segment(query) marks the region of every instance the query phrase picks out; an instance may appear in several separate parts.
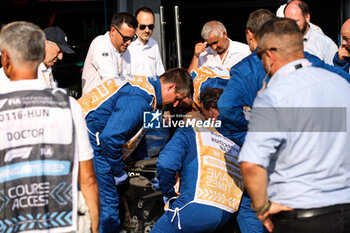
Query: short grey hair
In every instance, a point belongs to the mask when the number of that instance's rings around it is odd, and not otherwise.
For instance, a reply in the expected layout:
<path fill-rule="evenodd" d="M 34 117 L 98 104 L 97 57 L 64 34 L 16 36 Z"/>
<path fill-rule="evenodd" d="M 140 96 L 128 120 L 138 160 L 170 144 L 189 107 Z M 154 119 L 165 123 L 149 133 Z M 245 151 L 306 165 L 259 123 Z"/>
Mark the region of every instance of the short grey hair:
<path fill-rule="evenodd" d="M 226 33 L 226 29 L 224 25 L 221 22 L 217 21 L 208 21 L 203 27 L 201 33 L 202 38 L 205 40 L 207 40 L 211 34 L 216 35 L 214 36 L 222 37 L 224 32 Z"/>
<path fill-rule="evenodd" d="M 0 33 L 0 51 L 6 49 L 11 59 L 15 66 L 28 62 L 38 63 L 42 62 L 45 56 L 45 40 L 46 38 L 44 32 L 36 25 L 32 23 L 23 21 L 17 21 L 8 24 L 3 27 Z"/>

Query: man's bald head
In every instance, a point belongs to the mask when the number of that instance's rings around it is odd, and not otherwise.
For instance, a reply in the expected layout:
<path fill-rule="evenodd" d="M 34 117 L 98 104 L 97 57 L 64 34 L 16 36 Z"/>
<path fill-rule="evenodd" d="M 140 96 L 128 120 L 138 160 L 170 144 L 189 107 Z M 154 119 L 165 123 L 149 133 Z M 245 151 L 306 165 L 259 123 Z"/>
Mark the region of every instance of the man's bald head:
<path fill-rule="evenodd" d="M 286 5 L 284 12 L 285 17 L 288 18 L 295 20 L 297 24 L 303 35 L 305 35 L 307 32 L 309 28 L 310 16 L 309 10 L 309 6 L 304 2 L 299 0 L 295 0 L 290 2 Z"/>
<path fill-rule="evenodd" d="M 284 14 L 286 14 L 286 12 L 291 13 L 288 11 L 301 11 L 302 15 L 306 17 L 309 13 L 310 15 L 309 8 L 309 7 L 306 2 L 299 0 L 294 0 L 290 2 L 286 5 L 286 6 L 284 10 Z"/>
<path fill-rule="evenodd" d="M 344 33 L 342 32 L 346 32 L 350 33 L 350 18 L 346 21 L 345 22 L 342 26 L 341 31 L 342 35 Z"/>

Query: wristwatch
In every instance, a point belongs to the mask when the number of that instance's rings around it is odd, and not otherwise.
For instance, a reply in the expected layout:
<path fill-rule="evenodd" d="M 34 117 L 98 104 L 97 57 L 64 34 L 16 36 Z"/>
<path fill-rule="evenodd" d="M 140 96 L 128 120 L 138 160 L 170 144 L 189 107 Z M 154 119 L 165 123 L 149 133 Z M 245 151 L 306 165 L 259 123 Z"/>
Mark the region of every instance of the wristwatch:
<path fill-rule="evenodd" d="M 259 208 L 254 208 L 252 201 L 250 205 L 252 209 L 256 214 L 257 215 L 261 215 L 265 214 L 270 208 L 271 206 L 271 202 L 272 201 L 268 200 L 263 207 Z"/>

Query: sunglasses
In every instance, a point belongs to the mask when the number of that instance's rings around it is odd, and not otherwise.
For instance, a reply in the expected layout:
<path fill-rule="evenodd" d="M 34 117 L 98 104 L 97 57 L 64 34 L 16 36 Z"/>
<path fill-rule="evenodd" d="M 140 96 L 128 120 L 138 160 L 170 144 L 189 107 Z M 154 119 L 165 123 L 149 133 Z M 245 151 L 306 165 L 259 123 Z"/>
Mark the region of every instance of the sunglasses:
<path fill-rule="evenodd" d="M 141 30 L 145 30 L 147 26 L 149 29 L 149 30 L 153 30 L 155 26 L 154 25 L 154 24 L 147 25 L 141 24 L 139 26 L 140 31 Z"/>
<path fill-rule="evenodd" d="M 132 42 L 136 40 L 137 38 L 136 33 L 133 37 L 125 36 L 118 30 L 116 26 L 114 26 L 114 27 L 120 35 L 122 38 L 124 43 L 125 43 L 130 40 Z"/>
<path fill-rule="evenodd" d="M 259 48 L 256 54 L 257 54 L 258 58 L 261 60 L 262 59 L 262 55 L 265 53 L 267 52 L 265 51 L 277 51 L 277 48 L 271 47 L 273 48 L 261 49 Z"/>

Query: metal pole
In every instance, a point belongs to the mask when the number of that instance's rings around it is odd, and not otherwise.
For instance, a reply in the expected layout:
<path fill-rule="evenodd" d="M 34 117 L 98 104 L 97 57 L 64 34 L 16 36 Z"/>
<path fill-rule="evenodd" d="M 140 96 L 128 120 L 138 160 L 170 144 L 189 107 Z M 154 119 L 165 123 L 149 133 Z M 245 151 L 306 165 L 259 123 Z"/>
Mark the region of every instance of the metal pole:
<path fill-rule="evenodd" d="M 338 46 L 342 45 L 341 44 L 342 39 L 341 37 L 340 30 L 342 25 L 344 21 L 344 15 L 345 11 L 344 6 L 344 0 L 340 0 L 340 4 L 339 8 L 340 8 L 339 10 L 340 14 L 338 19 L 338 23 L 337 27 L 338 31 Z"/>
<path fill-rule="evenodd" d="M 161 37 L 161 41 L 162 59 L 165 70 L 167 70 L 167 65 L 166 52 L 165 35 L 165 26 L 166 22 L 164 20 L 164 7 L 162 6 L 160 6 L 160 25 Z"/>
<path fill-rule="evenodd" d="M 180 32 L 180 26 L 181 22 L 179 20 L 179 7 L 177 6 L 174 7 L 175 13 L 175 21 L 176 39 L 177 54 L 178 62 L 178 67 L 182 67 L 181 50 Z"/>

